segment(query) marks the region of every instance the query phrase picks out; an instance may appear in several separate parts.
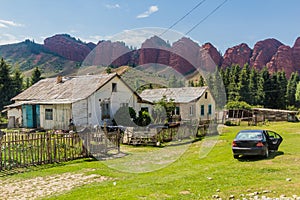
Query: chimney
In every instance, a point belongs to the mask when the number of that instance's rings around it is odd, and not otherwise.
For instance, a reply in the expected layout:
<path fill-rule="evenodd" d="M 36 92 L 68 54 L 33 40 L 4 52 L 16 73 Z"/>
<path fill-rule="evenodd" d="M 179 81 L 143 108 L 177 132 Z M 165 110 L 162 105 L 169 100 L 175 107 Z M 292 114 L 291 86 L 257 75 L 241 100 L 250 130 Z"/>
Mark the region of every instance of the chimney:
<path fill-rule="evenodd" d="M 57 84 L 60 83 L 62 83 L 63 82 L 62 77 L 63 76 L 59 75 L 57 77 Z"/>

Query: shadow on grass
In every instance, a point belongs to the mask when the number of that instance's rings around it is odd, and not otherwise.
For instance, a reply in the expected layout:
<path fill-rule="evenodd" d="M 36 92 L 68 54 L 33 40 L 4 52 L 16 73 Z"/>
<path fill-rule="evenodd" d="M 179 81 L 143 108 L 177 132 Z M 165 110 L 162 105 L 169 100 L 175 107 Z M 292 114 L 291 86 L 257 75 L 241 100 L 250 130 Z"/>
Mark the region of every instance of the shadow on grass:
<path fill-rule="evenodd" d="M 280 151 L 276 151 L 274 152 L 270 152 L 269 157 L 267 158 L 262 157 L 264 156 L 243 156 L 238 158 L 237 160 L 241 161 L 242 162 L 253 162 L 263 160 L 269 160 L 273 159 L 278 156 L 284 155 L 284 152 Z"/>
<path fill-rule="evenodd" d="M 98 161 L 94 158 L 79 158 L 74 160 L 63 162 L 56 162 L 47 164 L 33 165 L 22 167 L 10 169 L 1 170 L 0 173 L 0 177 L 3 177 L 15 175 L 17 174 L 30 172 L 39 171 L 45 169 L 50 169 L 52 168 L 64 166 L 73 163 L 78 163 L 87 162 Z"/>
<path fill-rule="evenodd" d="M 34 165 L 29 166 L 25 167 L 16 168 L 4 170 L 0 171 L 0 177 L 12 176 L 13 175 L 28 172 L 37 171 L 45 169 L 48 169 L 60 166 L 63 166 L 67 164 L 66 162 L 64 163 L 54 163 L 50 164 Z"/>

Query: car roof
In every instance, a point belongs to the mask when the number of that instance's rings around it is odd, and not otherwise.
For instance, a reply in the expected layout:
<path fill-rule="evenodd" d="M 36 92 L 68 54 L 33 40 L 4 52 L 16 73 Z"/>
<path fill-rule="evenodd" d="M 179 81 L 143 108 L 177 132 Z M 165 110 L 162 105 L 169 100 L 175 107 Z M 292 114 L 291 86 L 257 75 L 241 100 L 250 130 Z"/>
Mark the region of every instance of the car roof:
<path fill-rule="evenodd" d="M 239 131 L 239 133 L 246 132 L 264 132 L 266 130 L 262 130 L 256 129 L 258 130 L 243 130 Z"/>

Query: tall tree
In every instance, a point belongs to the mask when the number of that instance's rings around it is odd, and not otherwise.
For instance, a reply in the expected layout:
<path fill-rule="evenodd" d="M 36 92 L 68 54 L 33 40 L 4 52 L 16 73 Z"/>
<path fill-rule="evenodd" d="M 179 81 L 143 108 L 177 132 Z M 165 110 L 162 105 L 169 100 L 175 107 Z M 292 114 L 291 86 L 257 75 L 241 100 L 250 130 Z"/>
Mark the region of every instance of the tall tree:
<path fill-rule="evenodd" d="M 300 106 L 300 80 L 297 84 L 295 98 L 297 106 Z"/>
<path fill-rule="evenodd" d="M 239 80 L 240 67 L 238 65 L 234 65 L 230 67 L 229 83 L 228 88 L 228 100 L 233 101 L 238 101 L 240 99 L 239 90 L 238 86 Z"/>
<path fill-rule="evenodd" d="M 222 108 L 226 103 L 226 91 L 223 84 L 223 80 L 221 74 L 217 68 L 214 73 L 209 76 L 208 77 L 206 81 L 207 81 L 207 85 L 212 93 L 212 94 L 214 98 L 216 103 L 216 107 L 218 108 Z"/>
<path fill-rule="evenodd" d="M 267 68 L 265 66 L 260 73 L 261 73 L 261 76 L 263 80 L 263 88 L 265 96 L 264 97 L 263 101 L 264 107 L 270 108 L 270 107 L 273 103 L 271 97 L 272 93 L 271 93 L 273 89 L 272 84 L 271 77 L 269 72 Z"/>
<path fill-rule="evenodd" d="M 200 75 L 199 78 L 197 85 L 197 87 L 203 87 L 205 85 L 205 81 L 202 75 Z"/>
<path fill-rule="evenodd" d="M 242 69 L 240 72 L 239 77 L 238 87 L 239 91 L 240 101 L 244 101 L 248 103 L 251 98 L 249 90 L 249 75 L 250 71 L 249 70 L 249 66 L 246 64 Z"/>
<path fill-rule="evenodd" d="M 14 96 L 20 93 L 23 89 L 23 78 L 22 74 L 19 69 L 20 68 L 16 68 L 14 71 L 12 78 L 13 89 L 14 91 L 12 92 L 14 92 L 13 96 Z"/>
<path fill-rule="evenodd" d="M 287 82 L 286 73 L 283 71 L 279 71 L 281 72 L 277 72 L 278 89 L 278 98 L 277 100 L 278 104 L 278 108 L 283 109 L 287 108 L 286 107 L 286 96 L 287 86 Z"/>
<path fill-rule="evenodd" d="M 41 72 L 39 68 L 37 67 L 36 67 L 32 74 L 31 79 L 31 85 L 35 84 L 36 83 L 40 80 L 42 79 L 41 76 Z"/>
<path fill-rule="evenodd" d="M 9 65 L 5 62 L 3 58 L 1 58 L 0 65 L 0 110 L 2 110 L 4 106 L 9 104 L 11 99 L 13 95 L 13 91 L 11 87 L 12 85 L 12 81 L 10 75 L 10 69 Z"/>
<path fill-rule="evenodd" d="M 297 72 L 293 72 L 295 73 L 292 73 L 290 79 L 288 80 L 287 87 L 287 94 L 286 92 L 287 104 L 289 106 L 294 106 L 296 102 L 296 101 L 295 97 L 297 84 L 299 80 L 299 76 Z"/>
<path fill-rule="evenodd" d="M 277 72 L 275 73 L 273 73 L 271 77 L 271 81 L 272 89 L 273 90 L 269 91 L 269 102 L 270 100 L 269 108 L 278 109 L 280 108 L 279 96 L 280 94 L 280 84 L 278 79 L 279 77 Z"/>
<path fill-rule="evenodd" d="M 260 100 L 259 101 L 258 90 L 259 81 L 260 77 L 256 69 L 254 68 L 253 67 L 250 71 L 249 78 L 249 93 L 250 99 L 249 97 L 248 103 L 251 105 L 258 105 Z"/>

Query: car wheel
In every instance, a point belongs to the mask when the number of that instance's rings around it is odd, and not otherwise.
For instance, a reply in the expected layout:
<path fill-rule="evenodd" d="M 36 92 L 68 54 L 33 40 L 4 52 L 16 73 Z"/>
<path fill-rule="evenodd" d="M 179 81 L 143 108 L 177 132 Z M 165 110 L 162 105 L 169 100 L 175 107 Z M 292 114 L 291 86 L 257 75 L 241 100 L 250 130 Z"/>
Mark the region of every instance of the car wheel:
<path fill-rule="evenodd" d="M 234 159 L 238 159 L 239 157 L 239 155 L 233 155 Z"/>
<path fill-rule="evenodd" d="M 266 148 L 264 157 L 267 158 L 269 157 L 269 150 L 270 149 Z"/>

